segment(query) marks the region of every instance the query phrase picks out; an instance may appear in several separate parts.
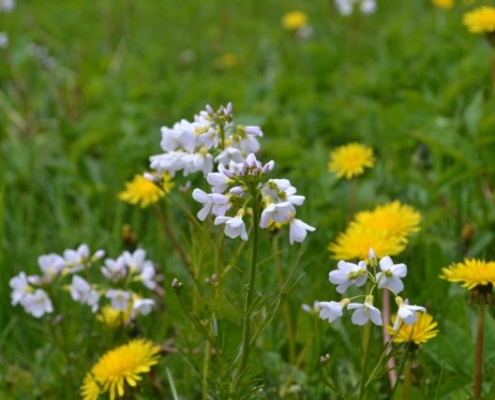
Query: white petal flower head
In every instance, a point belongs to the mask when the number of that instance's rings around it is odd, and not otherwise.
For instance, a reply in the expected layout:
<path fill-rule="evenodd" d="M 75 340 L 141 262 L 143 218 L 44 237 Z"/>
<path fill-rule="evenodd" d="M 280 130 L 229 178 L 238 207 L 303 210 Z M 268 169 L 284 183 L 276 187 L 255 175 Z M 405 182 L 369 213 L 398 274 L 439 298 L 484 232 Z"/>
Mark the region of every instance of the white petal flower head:
<path fill-rule="evenodd" d="M 133 302 L 132 306 L 131 317 L 134 318 L 139 315 L 148 315 L 153 309 L 155 305 L 155 303 L 153 299 L 138 299 Z"/>
<path fill-rule="evenodd" d="M 200 189 L 194 189 L 192 195 L 194 199 L 198 202 L 204 205 L 202 209 L 197 213 L 197 216 L 200 221 L 204 221 L 211 211 L 211 213 L 217 216 L 223 216 L 228 209 L 229 208 L 228 199 L 225 195 L 218 193 L 211 193 L 209 194 Z"/>
<path fill-rule="evenodd" d="M 316 305 L 319 309 L 319 314 L 320 318 L 326 320 L 330 323 L 342 316 L 344 307 L 349 303 L 348 299 L 344 299 L 340 302 L 331 301 L 329 302 L 317 302 Z"/>
<path fill-rule="evenodd" d="M 125 278 L 127 274 L 126 264 L 123 256 L 119 256 L 116 260 L 110 259 L 105 259 L 105 266 L 101 268 L 102 274 L 109 280 L 113 282 L 117 282 Z"/>
<path fill-rule="evenodd" d="M 373 306 L 373 296 L 367 295 L 364 303 L 350 303 L 348 306 L 349 311 L 353 309 L 355 310 L 352 315 L 351 320 L 353 324 L 362 326 L 366 324 L 370 320 L 376 325 L 381 326 L 383 323 L 380 310 Z"/>
<path fill-rule="evenodd" d="M 145 268 L 150 265 L 153 266 L 152 262 L 146 259 L 146 254 L 145 250 L 141 249 L 136 249 L 133 254 L 125 250 L 122 255 L 124 262 L 130 271 L 135 273 L 139 273 Z"/>
<path fill-rule="evenodd" d="M 94 314 L 98 309 L 98 304 L 100 297 L 97 291 L 93 289 L 89 283 L 78 275 L 74 275 L 70 286 L 70 290 L 71 296 L 73 300 L 82 304 L 87 304 L 91 306 Z"/>
<path fill-rule="evenodd" d="M 87 264 L 89 260 L 90 256 L 90 252 L 89 248 L 87 244 L 81 244 L 76 250 L 70 249 L 65 250 L 63 254 L 64 258 L 66 262 L 66 266 L 69 268 L 69 272 L 74 273 L 83 270 Z"/>
<path fill-rule="evenodd" d="M 14 306 L 21 302 L 21 301 L 26 294 L 32 292 L 32 288 L 29 284 L 28 278 L 24 272 L 21 272 L 20 274 L 10 279 L 9 284 L 13 290 L 11 294 L 11 304 Z"/>
<path fill-rule="evenodd" d="M 38 257 L 38 264 L 44 275 L 47 280 L 50 281 L 57 275 L 61 272 L 66 265 L 66 259 L 65 259 L 59 255 L 51 253 L 53 254 L 42 255 Z"/>
<path fill-rule="evenodd" d="M 154 281 L 155 275 L 155 269 L 153 265 L 153 264 L 149 265 L 146 265 L 142 270 L 138 278 L 142 283 L 144 286 L 151 290 L 152 290 L 156 288 L 156 282 Z"/>
<path fill-rule="evenodd" d="M 111 300 L 111 307 L 115 309 L 120 310 L 124 312 L 127 310 L 129 302 L 131 298 L 131 294 L 129 291 L 119 290 L 112 290 L 114 289 L 106 291 L 105 296 Z"/>
<path fill-rule="evenodd" d="M 178 171 L 183 169 L 185 165 L 185 157 L 189 153 L 185 153 L 180 151 L 172 151 L 163 154 L 151 156 L 150 159 L 150 168 L 157 171 L 161 173 L 165 171 L 173 175 Z"/>
<path fill-rule="evenodd" d="M 271 221 L 278 223 L 286 222 L 290 220 L 292 216 L 296 214 L 295 206 L 289 201 L 279 203 L 270 203 L 262 212 L 259 226 L 263 229 L 267 227 Z"/>
<path fill-rule="evenodd" d="M 229 146 L 224 149 L 221 153 L 216 156 L 215 161 L 221 165 L 225 166 L 229 165 L 231 161 L 235 163 L 241 163 L 245 159 L 244 158 L 240 149 L 233 147 Z"/>
<path fill-rule="evenodd" d="M 382 272 L 378 272 L 376 275 L 376 279 L 378 282 L 378 288 L 387 288 L 396 294 L 401 292 L 405 288 L 400 278 L 404 278 L 407 274 L 407 267 L 404 263 L 398 264 L 394 264 L 392 260 L 389 256 L 385 256 L 379 261 L 379 265 Z"/>
<path fill-rule="evenodd" d="M 36 318 L 40 318 L 46 313 L 53 313 L 53 308 L 52 303 L 50 299 L 45 291 L 41 289 L 37 289 L 34 293 L 29 293 L 24 296 L 21 301 L 21 305 L 24 307 L 25 311 L 32 315 Z"/>
<path fill-rule="evenodd" d="M 396 320 L 395 321 L 393 329 L 396 331 L 400 328 L 400 321 L 402 321 L 407 325 L 411 325 L 415 323 L 417 319 L 416 311 L 426 312 L 426 308 L 421 306 L 413 305 L 409 305 L 407 299 L 405 302 L 399 295 L 395 299 L 396 303 L 399 307 Z"/>
<path fill-rule="evenodd" d="M 353 285 L 358 287 L 364 285 L 367 279 L 367 266 L 364 261 L 360 261 L 357 265 L 353 263 L 346 262 L 342 260 L 337 265 L 338 269 L 334 270 L 329 273 L 329 281 L 334 284 L 338 285 L 336 290 L 340 293 L 344 293 L 349 287 Z"/>
<path fill-rule="evenodd" d="M 248 237 L 245 224 L 240 215 L 236 215 L 235 217 L 230 217 L 220 216 L 216 217 L 214 221 L 215 225 L 225 224 L 225 234 L 227 237 L 234 238 L 240 237 L 242 240 L 247 241 Z"/>
<path fill-rule="evenodd" d="M 307 231 L 313 232 L 316 228 L 313 227 L 296 218 L 292 218 L 290 221 L 290 234 L 289 232 L 290 240 L 290 244 L 292 245 L 294 241 L 299 243 L 303 242 L 307 235 Z"/>

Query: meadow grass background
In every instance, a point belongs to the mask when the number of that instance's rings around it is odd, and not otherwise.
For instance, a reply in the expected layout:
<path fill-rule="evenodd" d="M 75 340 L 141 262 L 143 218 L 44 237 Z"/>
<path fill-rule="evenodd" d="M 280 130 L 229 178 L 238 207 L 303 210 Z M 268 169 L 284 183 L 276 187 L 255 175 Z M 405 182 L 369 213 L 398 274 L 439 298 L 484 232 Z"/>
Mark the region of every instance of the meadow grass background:
<path fill-rule="evenodd" d="M 405 294 L 426 307 L 439 324 L 440 334 L 421 348 L 421 377 L 413 398 L 470 399 L 474 358 L 475 310 L 467 304 L 467 291 L 439 279 L 440 269 L 467 256 L 494 260 L 495 104 L 490 74 L 491 48 L 481 37 L 468 34 L 460 22 L 467 7 L 459 4 L 452 10 L 434 9 L 428 1 L 379 0 L 377 14 L 340 17 L 330 1 L 177 1 L 19 1 L 12 14 L 0 14 L 0 29 L 9 32 L 10 45 L 0 51 L 0 244 L 0 398 L 7 399 L 77 398 L 77 388 L 86 372 L 104 349 L 104 344 L 78 340 L 73 359 L 86 360 L 86 368 L 74 371 L 76 387 L 67 388 L 65 360 L 49 338 L 51 327 L 10 305 L 9 279 L 20 272 L 38 273 L 37 256 L 88 243 L 92 249 L 103 248 L 114 258 L 123 250 L 121 226 L 129 222 L 151 259 L 161 265 L 166 293 L 161 310 L 144 319 L 143 334 L 161 343 L 171 339 L 193 348 L 201 341 L 196 337 L 178 338 L 174 335 L 187 322 L 170 291 L 171 280 L 178 276 L 187 286 L 188 277 L 167 241 L 153 210 L 129 206 L 116 199 L 125 182 L 148 167 L 148 156 L 160 153 L 160 127 L 192 116 L 209 103 L 215 108 L 232 101 L 236 121 L 260 125 L 263 130 L 261 160 L 275 159 L 277 176 L 288 178 L 306 198 L 300 217 L 318 230 L 308 236 L 297 274 L 300 279 L 283 301 L 293 318 L 299 352 L 310 339 L 312 344 L 297 366 L 288 363 L 284 321 L 280 312 L 266 331 L 260 357 L 268 398 L 277 398 L 278 388 L 288 381 L 300 390 L 284 398 L 305 399 L 331 398 L 318 361 L 320 355 L 330 353 L 333 368 L 343 387 L 351 387 L 359 377 L 360 330 L 346 319 L 331 325 L 301 311 L 301 304 L 340 298 L 326 277 L 335 264 L 326 247 L 346 227 L 352 186 L 326 172 L 330 149 L 355 140 L 374 147 L 377 166 L 358 180 L 357 210 L 365 210 L 395 199 L 416 208 L 423 216 L 421 232 L 412 238 L 405 253 L 394 258 L 409 265 Z M 183 398 L 194 399 L 201 383 L 184 357 L 170 353 L 155 367 L 155 398 L 171 398 L 165 368 L 169 369 Z M 484 392 L 489 397 L 495 370 L 495 326 L 491 310 L 486 327 Z M 296 9 L 306 12 L 314 34 L 300 40 L 280 25 L 283 14 Z M 70 318 L 87 321 L 71 325 L 72 335 L 92 334 L 92 315 L 75 306 Z M 184 223 L 181 212 L 168 205 L 166 210 L 180 233 Z M 260 278 L 270 292 L 275 271 L 261 267 Z M 298 250 L 290 248 L 283 257 L 288 270 L 293 265 Z M 229 282 L 231 292 L 244 285 L 241 280 Z M 278 245 L 288 248 L 288 238 L 282 235 Z M 235 56 L 234 66 L 225 61 L 227 53 Z M 193 186 L 202 178 L 193 176 Z"/>

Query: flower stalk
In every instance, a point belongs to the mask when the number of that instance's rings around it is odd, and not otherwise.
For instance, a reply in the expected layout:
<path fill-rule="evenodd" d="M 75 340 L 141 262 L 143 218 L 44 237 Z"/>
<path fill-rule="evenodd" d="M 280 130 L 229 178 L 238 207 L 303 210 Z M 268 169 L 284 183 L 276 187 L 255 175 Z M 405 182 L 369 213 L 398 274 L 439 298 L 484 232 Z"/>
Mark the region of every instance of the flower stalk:
<path fill-rule="evenodd" d="M 474 388 L 474 398 L 477 399 L 481 398 L 482 375 L 483 359 L 483 347 L 484 335 L 485 313 L 484 304 L 479 304 L 479 310 L 477 326 L 477 334 L 475 354 L 475 365 Z"/>
<path fill-rule="evenodd" d="M 258 252 L 259 230 L 258 228 L 260 220 L 259 199 L 255 198 L 253 202 L 253 227 L 251 260 L 249 270 L 249 275 L 248 282 L 246 286 L 246 293 L 242 325 L 241 347 L 240 359 L 234 383 L 234 394 L 237 394 L 241 382 L 246 370 L 249 357 L 250 347 L 250 327 L 252 311 L 252 306 L 255 290 L 255 283 Z"/>

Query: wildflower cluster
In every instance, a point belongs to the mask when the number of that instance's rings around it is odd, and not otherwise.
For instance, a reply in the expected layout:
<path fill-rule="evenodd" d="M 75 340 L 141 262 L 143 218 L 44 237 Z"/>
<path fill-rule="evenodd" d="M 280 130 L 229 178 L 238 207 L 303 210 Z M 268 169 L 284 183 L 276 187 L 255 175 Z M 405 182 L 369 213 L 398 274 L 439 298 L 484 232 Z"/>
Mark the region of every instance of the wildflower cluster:
<path fill-rule="evenodd" d="M 211 212 L 215 217 L 215 225 L 225 224 L 225 235 L 231 238 L 241 237 L 242 240 L 248 241 L 247 230 L 243 218 L 249 209 L 258 209 L 261 202 L 262 210 L 258 228 L 267 228 L 273 223 L 283 224 L 288 222 L 290 226 L 290 243 L 304 241 L 308 231 L 314 231 L 315 228 L 295 218 L 296 212 L 295 206 L 301 206 L 306 198 L 300 195 L 296 195 L 297 189 L 286 179 L 267 179 L 275 164 L 272 160 L 264 165 L 256 159 L 255 153 L 251 153 L 240 163 L 231 161 L 227 168 L 220 164 L 217 171 L 207 174 L 207 181 L 211 186 L 212 193 L 207 193 L 200 189 L 194 189 L 192 198 L 204 205 L 197 215 L 202 222 Z"/>
<path fill-rule="evenodd" d="M 161 127 L 162 139 L 160 144 L 164 154 L 150 156 L 150 168 L 160 173 L 169 172 L 172 176 L 178 171 L 182 171 L 184 176 L 200 171 L 205 175 L 213 171 L 215 163 L 226 166 L 232 161 L 240 164 L 248 154 L 257 152 L 260 146 L 257 138 L 263 135 L 261 129 L 257 126 L 234 125 L 232 104 L 230 102 L 226 107 L 222 106 L 216 111 L 208 105 L 205 110 L 196 115 L 193 122 L 182 120 L 174 124 L 172 128 L 166 127 Z"/>
<path fill-rule="evenodd" d="M 353 13 L 354 7 L 359 7 L 360 11 L 364 14 L 373 14 L 376 10 L 376 0 L 335 0 L 335 5 L 338 10 L 342 15 L 347 16 L 351 15 Z"/>
<path fill-rule="evenodd" d="M 82 244 L 75 250 L 71 249 L 65 250 L 62 256 L 54 253 L 40 256 L 38 260 L 42 275 L 28 275 L 22 272 L 10 280 L 12 306 L 20 304 L 26 312 L 37 318 L 54 312 L 53 300 L 54 288 L 59 286 L 70 276 L 70 283 L 62 286 L 70 295 L 73 301 L 90 306 L 93 313 L 102 310 L 97 318 L 104 322 L 114 321 L 118 317 L 121 323 L 128 323 L 139 315 L 147 315 L 153 308 L 155 303 L 153 299 L 141 297 L 133 288 L 137 282 L 139 294 L 143 288 L 150 290 L 156 289 L 155 279 L 156 275 L 155 268 L 152 262 L 146 259 L 145 250 L 139 249 L 132 253 L 125 251 L 116 259 L 106 258 L 100 269 L 101 277 L 105 278 L 103 283 L 92 283 L 87 280 L 93 273 L 95 263 L 99 262 L 105 255 L 104 250 L 98 250 L 92 255 L 87 244 Z"/>
<path fill-rule="evenodd" d="M 413 208 L 407 205 L 403 205 L 398 201 L 394 201 L 383 205 L 378 206 L 372 211 L 364 211 L 357 213 L 345 231 L 338 236 L 335 242 L 330 244 L 328 248 L 333 254 L 332 258 L 339 259 L 366 259 L 369 249 L 373 248 L 377 257 L 383 257 L 387 255 L 398 255 L 405 249 L 410 235 L 418 231 L 421 220 L 421 215 Z"/>
<path fill-rule="evenodd" d="M 374 304 L 374 293 L 376 289 L 387 289 L 395 295 L 395 301 L 398 309 L 393 328 L 394 331 L 398 331 L 402 323 L 409 326 L 415 323 L 418 317 L 416 311 L 425 312 L 425 307 L 414 305 L 409 305 L 408 301 L 397 295 L 405 289 L 402 280 L 407 274 L 407 266 L 402 263 L 396 265 L 388 255 L 378 260 L 374 252 L 371 248 L 369 254 L 369 264 L 364 260 L 356 264 L 340 260 L 336 270 L 329 272 L 329 281 L 337 286 L 337 292 L 344 294 L 351 286 L 360 287 L 368 282 L 369 292 L 352 298 L 345 298 L 339 302 L 334 301 L 326 302 L 318 302 L 317 306 L 320 310 L 320 317 L 331 322 L 342 316 L 344 309 L 353 310 L 351 318 L 352 324 L 363 325 L 370 321 L 376 325 L 382 326 L 383 322 L 381 312 Z M 364 298 L 364 302 L 353 302 L 357 298 Z M 378 266 L 381 271 L 376 271 Z"/>

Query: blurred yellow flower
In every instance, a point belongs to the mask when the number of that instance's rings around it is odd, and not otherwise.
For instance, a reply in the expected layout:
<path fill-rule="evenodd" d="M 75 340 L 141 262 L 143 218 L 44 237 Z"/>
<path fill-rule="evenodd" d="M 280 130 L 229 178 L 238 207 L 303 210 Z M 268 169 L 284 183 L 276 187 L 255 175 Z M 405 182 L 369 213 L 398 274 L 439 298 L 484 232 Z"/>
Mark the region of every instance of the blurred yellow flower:
<path fill-rule="evenodd" d="M 386 327 L 391 335 L 395 335 L 392 341 L 396 343 L 412 342 L 418 345 L 426 342 L 430 339 L 438 335 L 437 322 L 433 322 L 433 317 L 429 314 L 421 312 L 416 312 L 417 318 L 415 323 L 411 325 L 401 324 L 397 333 L 393 329 L 393 325 L 395 322 L 396 316 L 392 316 L 391 320 L 392 324 Z"/>
<path fill-rule="evenodd" d="M 286 13 L 283 17 L 282 24 L 285 29 L 293 31 L 298 30 L 308 24 L 308 17 L 304 12 L 300 11 L 293 11 Z"/>
<path fill-rule="evenodd" d="M 463 18 L 463 24 L 468 28 L 469 32 L 474 33 L 489 33 L 495 31 L 495 7 L 482 6 L 477 9 L 472 11 L 465 14 Z"/>
<path fill-rule="evenodd" d="M 226 70 L 224 69 L 229 69 L 233 67 L 238 64 L 238 59 L 235 54 L 231 53 L 226 53 L 221 56 L 215 59 L 214 62 L 214 66 L 219 69 Z"/>
<path fill-rule="evenodd" d="M 145 373 L 150 371 L 152 366 L 158 363 L 160 347 L 153 344 L 151 341 L 143 339 L 134 339 L 127 343 L 105 353 L 86 375 L 80 390 L 83 400 L 97 400 L 99 395 L 108 392 L 110 396 L 110 400 L 114 400 L 117 396 L 122 397 L 125 392 L 125 383 L 134 388 L 142 378 L 140 374 Z"/>
<path fill-rule="evenodd" d="M 128 309 L 124 313 L 122 310 L 116 309 L 108 305 L 103 306 L 96 317 L 96 319 L 111 329 L 116 329 L 121 327 L 127 323 L 131 315 L 131 307 L 132 303 L 130 302 Z"/>
<path fill-rule="evenodd" d="M 339 147 L 330 153 L 330 161 L 328 165 L 329 172 L 336 174 L 337 178 L 341 178 L 345 176 L 346 179 L 351 179 L 356 176 L 360 175 L 364 173 L 364 168 L 370 168 L 374 166 L 374 157 L 372 148 L 358 143 L 351 143 L 340 147 Z"/>
<path fill-rule="evenodd" d="M 372 211 L 363 211 L 356 214 L 354 220 L 359 224 L 388 234 L 394 236 L 407 236 L 420 230 L 419 225 L 421 221 L 421 214 L 409 205 L 403 205 L 398 201 L 393 201 L 393 202 L 378 206 Z"/>
<path fill-rule="evenodd" d="M 432 0 L 432 4 L 437 7 L 441 8 L 448 9 L 452 8 L 454 5 L 454 0 Z"/>
<path fill-rule="evenodd" d="M 373 249 L 377 258 L 381 258 L 388 255 L 393 256 L 401 253 L 405 248 L 408 240 L 403 236 L 392 236 L 382 231 L 358 224 L 354 222 L 349 225 L 345 232 L 339 234 L 335 242 L 330 244 L 327 248 L 333 253 L 332 258 L 339 260 L 350 260 L 354 259 L 367 260 L 370 248 Z"/>
<path fill-rule="evenodd" d="M 463 263 L 455 263 L 447 268 L 443 268 L 440 277 L 441 278 L 451 282 L 462 282 L 462 286 L 470 290 L 471 290 L 478 286 L 484 286 L 490 284 L 495 285 L 495 262 L 492 261 L 488 262 L 477 259 L 470 259 L 466 258 Z"/>
<path fill-rule="evenodd" d="M 164 173 L 160 183 L 163 190 L 154 183 L 150 181 L 141 175 L 138 174 L 134 176 L 133 180 L 125 184 L 125 190 L 119 193 L 119 199 L 130 204 L 138 205 L 142 208 L 145 208 L 152 204 L 156 203 L 162 197 L 171 190 L 174 186 L 171 175 Z"/>

